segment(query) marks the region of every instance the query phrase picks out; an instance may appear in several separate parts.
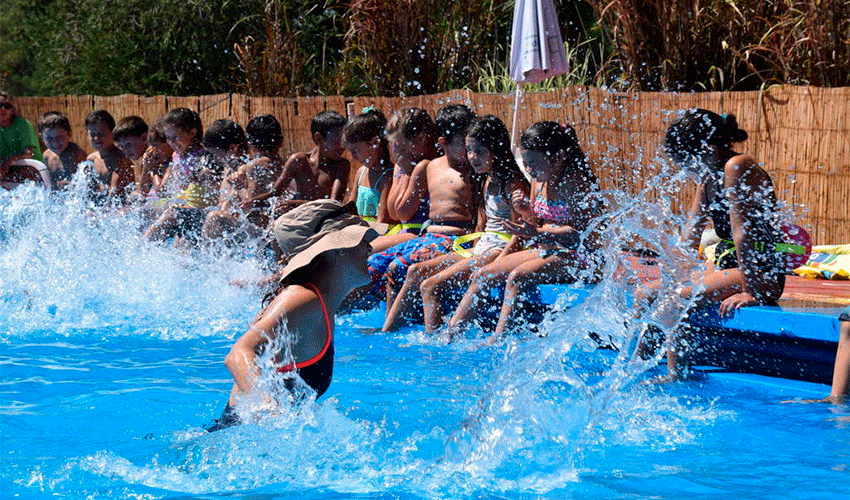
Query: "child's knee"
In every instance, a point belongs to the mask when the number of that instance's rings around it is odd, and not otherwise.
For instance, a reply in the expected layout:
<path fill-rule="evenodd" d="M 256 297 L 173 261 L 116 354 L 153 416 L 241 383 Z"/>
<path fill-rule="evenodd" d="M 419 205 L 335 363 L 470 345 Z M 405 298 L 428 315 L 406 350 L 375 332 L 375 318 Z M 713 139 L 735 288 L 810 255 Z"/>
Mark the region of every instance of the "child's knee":
<path fill-rule="evenodd" d="M 440 281 L 435 275 L 426 279 L 420 284 L 419 289 L 422 296 L 431 296 L 437 293 L 440 285 Z"/>

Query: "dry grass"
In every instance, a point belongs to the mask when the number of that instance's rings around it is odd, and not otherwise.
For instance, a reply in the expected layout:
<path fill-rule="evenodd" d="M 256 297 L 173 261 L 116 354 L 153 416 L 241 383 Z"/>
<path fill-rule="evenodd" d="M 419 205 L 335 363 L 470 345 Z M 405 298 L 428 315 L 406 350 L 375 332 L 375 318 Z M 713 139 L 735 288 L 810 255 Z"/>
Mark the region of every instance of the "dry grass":
<path fill-rule="evenodd" d="M 613 55 L 605 64 L 609 79 L 620 87 L 643 90 L 718 90 L 759 88 L 767 83 L 788 83 L 827 86 L 850 86 L 850 0 L 706 0 L 590 0 L 603 24 L 614 48 Z"/>

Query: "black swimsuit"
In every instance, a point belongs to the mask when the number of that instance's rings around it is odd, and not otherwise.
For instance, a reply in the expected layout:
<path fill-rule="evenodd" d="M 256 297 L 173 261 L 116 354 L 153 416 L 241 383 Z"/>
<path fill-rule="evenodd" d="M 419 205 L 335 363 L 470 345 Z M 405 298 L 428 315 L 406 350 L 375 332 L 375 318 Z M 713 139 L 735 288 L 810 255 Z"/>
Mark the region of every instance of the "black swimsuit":
<path fill-rule="evenodd" d="M 753 267 L 765 275 L 784 275 L 786 266 L 784 254 L 775 250 L 775 245 L 782 242 L 781 232 L 775 226 L 773 213 L 775 200 L 771 199 L 771 203 L 764 203 L 760 210 L 750 220 L 751 227 L 747 228 L 754 246 L 751 256 L 755 261 Z M 716 257 L 715 264 L 718 269 L 731 269 L 739 267 L 733 239 L 730 216 L 731 209 L 728 199 L 725 195 L 724 183 L 722 177 L 714 187 L 714 195 L 709 206 L 709 215 L 712 220 L 716 234 L 722 240 L 717 246 L 715 252 Z"/>

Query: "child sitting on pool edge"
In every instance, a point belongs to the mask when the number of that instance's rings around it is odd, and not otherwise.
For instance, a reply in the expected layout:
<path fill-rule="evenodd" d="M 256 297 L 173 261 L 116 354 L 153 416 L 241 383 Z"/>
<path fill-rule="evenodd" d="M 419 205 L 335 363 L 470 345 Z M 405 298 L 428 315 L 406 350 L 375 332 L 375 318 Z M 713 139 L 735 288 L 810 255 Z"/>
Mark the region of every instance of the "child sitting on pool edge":
<path fill-rule="evenodd" d="M 164 208 L 158 218 L 145 232 L 146 237 L 153 240 L 164 240 L 176 236 L 196 240 L 206 216 L 204 209 L 217 202 L 219 189 L 224 168 L 211 153 L 202 147 L 203 128 L 200 118 L 197 113 L 187 108 L 177 108 L 168 112 L 163 120 L 163 126 L 167 142 L 174 151 L 172 164 L 166 179 L 163 180 L 165 200 Z"/>
<path fill-rule="evenodd" d="M 248 237 L 257 237 L 263 234 L 269 222 L 270 208 L 266 197 L 281 174 L 284 162 L 278 153 L 283 139 L 280 123 L 271 115 L 261 115 L 250 120 L 246 126 L 249 160 L 225 178 L 222 183 L 219 209 L 208 214 L 202 230 L 205 238 L 234 237 L 241 241 Z"/>
<path fill-rule="evenodd" d="M 120 119 L 113 130 L 113 140 L 116 145 L 131 162 L 137 191 L 141 183 L 142 171 L 142 158 L 148 147 L 147 139 L 149 128 L 147 124 L 141 117 L 135 116 L 128 116 Z"/>
<path fill-rule="evenodd" d="M 481 176 L 475 176 L 466 156 L 465 141 L 466 132 L 475 116 L 466 105 L 448 105 L 437 112 L 436 128 L 438 133 L 437 141 L 445 154 L 427 163 L 421 162 L 415 166 L 408 176 L 400 176 L 390 195 L 391 215 L 394 211 L 401 221 L 421 209 L 423 200 L 428 200 L 428 218 L 423 234 L 414 239 L 395 246 L 370 257 L 370 271 L 376 279 L 386 278 L 387 314 L 391 312 L 397 290 L 402 286 L 409 266 L 413 263 L 431 259 L 448 251 L 456 237 L 473 231 L 478 217 L 478 205 L 483 181 Z"/>
<path fill-rule="evenodd" d="M 349 195 L 349 201 L 354 201 L 360 216 L 366 219 L 384 223 L 393 222 L 388 213 L 388 197 L 392 184 L 392 175 L 393 167 L 384 131 L 387 121 L 382 112 L 375 109 L 369 109 L 347 121 L 344 130 L 344 142 L 353 159 L 360 164 L 356 177 L 355 187 Z"/>
<path fill-rule="evenodd" d="M 86 158 L 92 163 L 92 183 L 90 195 L 99 201 L 104 201 L 108 198 L 116 199 L 123 203 L 127 188 L 134 182 L 132 163 L 114 143 L 112 131 L 115 127 L 115 122 L 111 114 L 104 110 L 98 110 L 91 113 L 86 117 L 85 124 L 91 145 L 96 150 Z"/>
<path fill-rule="evenodd" d="M 523 132 L 520 143 L 520 155 L 533 180 L 531 197 L 535 221 L 504 221 L 505 227 L 514 237 L 497 259 L 473 273 L 468 288 L 450 321 L 446 336 L 448 340 L 481 311 L 476 305 L 487 298 L 493 290 L 505 285 L 497 327 L 487 342 L 492 344 L 503 336 L 514 320 L 516 303 L 520 296 L 535 285 L 543 283 L 570 283 L 578 281 L 594 281 L 602 264 L 599 236 L 600 223 L 606 207 L 597 180 L 578 141 L 577 134 L 571 126 L 543 120 L 534 124 Z"/>
<path fill-rule="evenodd" d="M 310 200 L 323 199 L 343 200 L 346 194 L 350 172 L 350 162 L 343 157 L 345 149 L 342 143 L 343 129 L 347 120 L 336 111 L 324 111 L 316 115 L 311 122 L 311 137 L 315 146 L 311 151 L 294 153 L 287 159 L 281 175 L 276 181 L 271 191 L 266 197 L 282 197 L 294 184 L 294 192 L 287 196 L 274 207 L 274 216 L 280 215 L 293 207 Z"/>
<path fill-rule="evenodd" d="M 445 293 L 466 282 L 474 270 L 491 262 L 499 256 L 510 238 L 504 225 L 505 220 L 524 218 L 533 219 L 529 203 L 529 185 L 519 168 L 510 149 L 509 134 L 503 122 L 492 114 L 473 121 L 465 140 L 468 161 L 477 174 L 487 176 L 483 186 L 483 200 L 477 204 L 484 209 L 479 212 L 477 232 L 463 238 L 478 237 L 472 252 L 457 247 L 461 239 L 456 240 L 453 250 L 433 259 L 413 264 L 410 268 L 404 283 L 384 322 L 383 331 L 390 331 L 418 301 L 416 297 L 421 296 L 426 332 L 433 333 L 442 323 L 442 299 Z"/>
<path fill-rule="evenodd" d="M 86 160 L 87 154 L 79 145 L 71 140 L 72 134 L 69 120 L 63 113 L 52 111 L 43 115 L 38 124 L 39 133 L 48 149 L 43 152 L 44 162 L 51 173 L 54 189 L 63 189 L 69 184 L 78 167 L 79 163 Z"/>

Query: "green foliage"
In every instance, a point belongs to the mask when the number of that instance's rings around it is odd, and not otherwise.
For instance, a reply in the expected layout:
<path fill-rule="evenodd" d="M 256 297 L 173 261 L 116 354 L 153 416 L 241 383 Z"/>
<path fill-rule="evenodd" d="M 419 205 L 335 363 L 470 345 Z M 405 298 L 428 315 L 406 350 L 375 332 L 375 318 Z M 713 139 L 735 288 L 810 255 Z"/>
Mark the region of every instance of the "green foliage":
<path fill-rule="evenodd" d="M 96 0 L 4 0 L 4 16 L 0 16 L 0 86 L 17 95 L 90 94 L 109 95 L 118 93 L 189 95 L 236 91 L 259 95 L 417 95 L 459 88 L 501 93 L 514 88 L 507 69 L 514 0 L 123 0 L 119 2 Z M 850 86 L 850 0 L 562 0 L 557 2 L 562 30 L 573 68 L 570 74 L 543 83 L 537 91 L 572 84 L 603 85 L 632 90 L 747 90 L 774 83 Z"/>
<path fill-rule="evenodd" d="M 262 0 L 158 0 L 153 8 L 149 0 L 125 0 L 121 2 L 104 2 L 97 0 L 43 0 L 34 5 L 29 0 L 6 0 L 17 15 L 3 19 L 0 31 L 11 35 L 2 39 L 4 57 L 8 46 L 24 52 L 20 59 L 28 60 L 27 64 L 10 66 L 2 71 L 5 83 L 21 94 L 50 95 L 60 93 L 86 93 L 106 95 L 122 93 L 153 94 L 206 94 L 230 90 L 239 79 L 232 47 L 234 43 L 255 27 L 242 21 L 246 13 L 257 11 Z"/>

